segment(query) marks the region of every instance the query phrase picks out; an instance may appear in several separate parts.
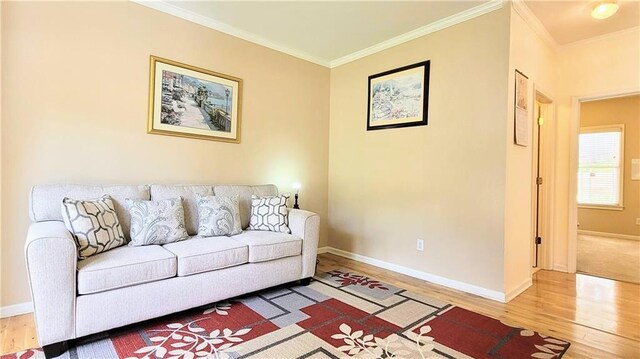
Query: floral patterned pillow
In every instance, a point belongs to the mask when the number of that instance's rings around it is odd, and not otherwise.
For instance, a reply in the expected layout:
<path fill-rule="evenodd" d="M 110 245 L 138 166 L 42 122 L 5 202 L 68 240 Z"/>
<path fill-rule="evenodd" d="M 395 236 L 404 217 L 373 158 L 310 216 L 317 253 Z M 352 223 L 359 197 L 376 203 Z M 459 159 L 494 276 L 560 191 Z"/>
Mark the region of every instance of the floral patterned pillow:
<path fill-rule="evenodd" d="M 239 207 L 239 195 L 227 197 L 221 196 L 198 196 L 198 216 L 199 220 L 198 235 L 203 237 L 220 236 L 229 236 L 238 234 L 242 232 Z"/>
<path fill-rule="evenodd" d="M 130 234 L 131 240 L 129 245 L 134 246 L 138 246 L 160 244 L 164 244 L 183 240 L 188 238 L 185 223 L 184 212 L 181 198 L 175 198 L 157 201 L 147 201 L 126 199 L 126 201 L 131 218 L 131 227 Z"/>

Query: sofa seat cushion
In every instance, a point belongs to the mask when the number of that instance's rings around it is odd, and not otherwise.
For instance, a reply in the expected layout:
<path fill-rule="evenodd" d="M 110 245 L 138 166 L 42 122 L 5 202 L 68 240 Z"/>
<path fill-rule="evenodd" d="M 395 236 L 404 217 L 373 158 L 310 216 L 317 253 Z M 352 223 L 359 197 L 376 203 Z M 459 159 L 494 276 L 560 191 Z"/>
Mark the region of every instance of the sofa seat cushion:
<path fill-rule="evenodd" d="M 251 231 L 249 230 L 232 237 L 236 241 L 246 244 L 249 248 L 249 262 L 260 262 L 292 256 L 300 255 L 302 250 L 302 241 L 299 237 L 286 233 L 262 231 Z"/>
<path fill-rule="evenodd" d="M 248 262 L 249 254 L 248 246 L 229 237 L 199 237 L 195 236 L 185 241 L 167 244 L 162 247 L 176 255 L 178 263 L 178 276 L 184 276 L 240 265 Z"/>
<path fill-rule="evenodd" d="M 174 254 L 157 245 L 152 245 L 140 247 L 123 246 L 90 257 L 84 260 L 78 261 L 77 289 L 79 294 L 88 294 L 165 279 L 176 276 L 177 270 L 177 262 Z"/>

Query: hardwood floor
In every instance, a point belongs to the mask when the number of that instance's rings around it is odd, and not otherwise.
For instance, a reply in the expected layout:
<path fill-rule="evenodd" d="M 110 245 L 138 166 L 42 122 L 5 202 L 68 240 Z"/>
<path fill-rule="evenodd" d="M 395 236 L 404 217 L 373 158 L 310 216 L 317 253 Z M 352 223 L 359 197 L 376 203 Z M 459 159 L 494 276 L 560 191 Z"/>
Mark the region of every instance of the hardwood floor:
<path fill-rule="evenodd" d="M 534 274 L 532 287 L 507 304 L 500 303 L 473 295 L 447 288 L 366 264 L 329 254 L 322 254 L 319 270 L 324 271 L 339 268 L 359 272 L 413 292 L 433 297 L 500 320 L 507 324 L 531 329 L 566 340 L 573 343 L 564 358 L 640 358 L 640 285 L 584 275 L 541 270 Z"/>
<path fill-rule="evenodd" d="M 35 324 L 32 313 L 23 315 L 5 318 L 0 319 L 0 355 L 11 353 L 39 346 L 36 337 Z"/>
<path fill-rule="evenodd" d="M 539 271 L 534 274 L 533 286 L 509 303 L 504 304 L 454 290 L 359 262 L 328 254 L 321 254 L 320 258 L 319 271 L 341 268 L 362 273 L 416 293 L 429 296 L 499 319 L 507 324 L 528 328 L 572 342 L 565 358 L 640 358 L 640 285 L 594 277 L 549 271 Z M 0 355 L 37 346 L 33 316 L 29 314 L 0 320 L 1 332 Z"/>

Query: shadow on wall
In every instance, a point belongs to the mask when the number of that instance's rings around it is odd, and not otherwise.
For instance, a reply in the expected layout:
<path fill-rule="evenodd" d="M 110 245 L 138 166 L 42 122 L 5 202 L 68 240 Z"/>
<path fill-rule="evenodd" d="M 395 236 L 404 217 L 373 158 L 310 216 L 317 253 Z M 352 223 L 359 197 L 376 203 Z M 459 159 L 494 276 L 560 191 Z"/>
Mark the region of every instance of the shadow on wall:
<path fill-rule="evenodd" d="M 355 236 L 352 233 L 335 229 L 330 227 L 329 234 L 329 239 L 330 237 L 329 243 L 327 243 L 327 246 L 336 248 L 345 251 L 353 253 L 357 252 L 356 251 L 354 245 L 357 241 Z M 340 241 L 339 246 L 335 245 L 335 244 L 331 239 L 338 239 L 338 237 Z"/>

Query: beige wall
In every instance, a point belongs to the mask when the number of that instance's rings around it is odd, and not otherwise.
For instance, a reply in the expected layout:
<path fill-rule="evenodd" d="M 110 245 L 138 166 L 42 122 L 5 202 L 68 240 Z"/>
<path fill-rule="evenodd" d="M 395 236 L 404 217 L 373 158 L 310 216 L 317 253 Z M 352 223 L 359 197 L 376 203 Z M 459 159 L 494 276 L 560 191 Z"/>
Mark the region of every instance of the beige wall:
<path fill-rule="evenodd" d="M 514 7 L 511 11 L 510 40 L 510 56 L 508 96 L 506 98 L 508 110 L 506 140 L 506 179 L 505 202 L 505 240 L 504 261 L 505 289 L 507 293 L 517 289 L 531 279 L 531 251 L 533 238 L 532 211 L 534 202 L 532 196 L 533 181 L 534 119 L 535 90 L 542 90 L 547 96 L 554 97 L 556 89 L 557 56 L 554 50 L 535 33 Z M 528 77 L 528 147 L 514 145 L 514 110 L 515 72 L 516 68 Z M 546 129 L 555 125 L 550 117 Z"/>
<path fill-rule="evenodd" d="M 557 121 L 556 171 L 556 193 L 554 201 L 554 236 L 557 240 L 554 244 L 554 269 L 565 270 L 571 269 L 568 260 L 569 249 L 568 240 L 571 232 L 577 232 L 577 218 L 570 219 L 570 198 L 575 198 L 576 193 L 570 193 L 569 180 L 571 176 L 577 176 L 570 164 L 570 147 L 577 149 L 577 138 L 572 138 L 572 123 L 576 123 L 574 131 L 577 131 L 577 117 L 573 117 L 577 112 L 577 105 L 574 100 L 602 95 L 640 91 L 640 28 L 631 30 L 566 46 L 559 51 L 559 69 Z"/>
<path fill-rule="evenodd" d="M 640 236 L 640 226 L 635 224 L 636 218 L 640 218 L 640 181 L 631 179 L 631 159 L 640 159 L 640 95 L 632 96 L 582 103 L 580 111 L 580 126 L 585 127 L 624 124 L 625 128 L 624 138 L 623 171 L 623 211 L 598 209 L 578 208 L 578 221 L 580 225 L 579 229 L 591 231 Z"/>
<path fill-rule="evenodd" d="M 28 225 L 27 205 L 28 189 L 35 184 L 67 182 L 80 183 L 275 183 L 284 191 L 289 191 L 294 180 L 302 183 L 301 199 L 303 208 L 318 212 L 323 220 L 321 245 L 326 244 L 329 92 L 330 73 L 327 69 L 130 2 L 115 3 L 39 2 L 2 2 L 2 184 L 2 206 L 11 210 L 2 212 L 2 307 L 30 300 L 23 258 L 23 246 Z M 156 55 L 235 76 L 244 79 L 241 144 L 235 144 L 146 134 L 149 54 Z"/>
<path fill-rule="evenodd" d="M 3 228 L 1 217 L 2 219 L 2 160 L 1 162 L 2 154 L 2 90 L 2 86 L 0 86 L 0 249 L 2 248 L 2 226 Z M 3 46 L 2 33 L 2 10 L 3 6 L 0 1 L 0 84 L 2 84 L 2 69 L 3 71 L 2 62 L 2 50 Z M 2 287 L 3 282 L 1 272 L 0 273 L 0 297 L 1 299 Z M 0 272 L 2 269 L 2 264 L 3 262 L 2 257 L 2 252 L 0 251 Z M 0 302 L 0 307 L 2 306 Z"/>
<path fill-rule="evenodd" d="M 87 183 L 261 183 L 272 182 L 286 192 L 294 180 L 303 183 L 302 206 L 322 215 L 321 247 L 326 245 L 506 294 L 530 278 L 532 147 L 513 146 L 513 85 L 515 68 L 529 76 L 530 102 L 536 86 L 555 99 L 558 120 L 547 124 L 557 131 L 553 228 L 553 267 L 567 270 L 569 214 L 569 194 L 572 97 L 640 90 L 640 30 L 630 31 L 561 48 L 555 53 L 533 33 L 511 6 L 330 70 L 132 3 L 0 3 L 2 86 L 0 153 L 1 208 L 0 306 L 29 301 L 22 250 L 28 224 L 27 209 L 28 188 L 34 184 L 64 182 Z M 242 143 L 238 145 L 146 134 L 148 63 L 150 53 L 239 77 L 244 80 L 242 131 Z M 431 59 L 429 126 L 366 132 L 367 76 L 427 59 Z M 417 237 L 425 240 L 425 252 L 414 250 Z"/>
<path fill-rule="evenodd" d="M 330 246 L 502 293 L 504 289 L 503 242 L 505 227 L 505 139 L 507 135 L 507 81 L 509 65 L 509 7 L 505 8 L 403 44 L 331 70 L 329 197 Z M 431 61 L 429 124 L 423 127 L 366 131 L 367 103 L 367 76 L 427 59 Z M 417 238 L 425 240 L 425 252 L 415 251 Z"/>

